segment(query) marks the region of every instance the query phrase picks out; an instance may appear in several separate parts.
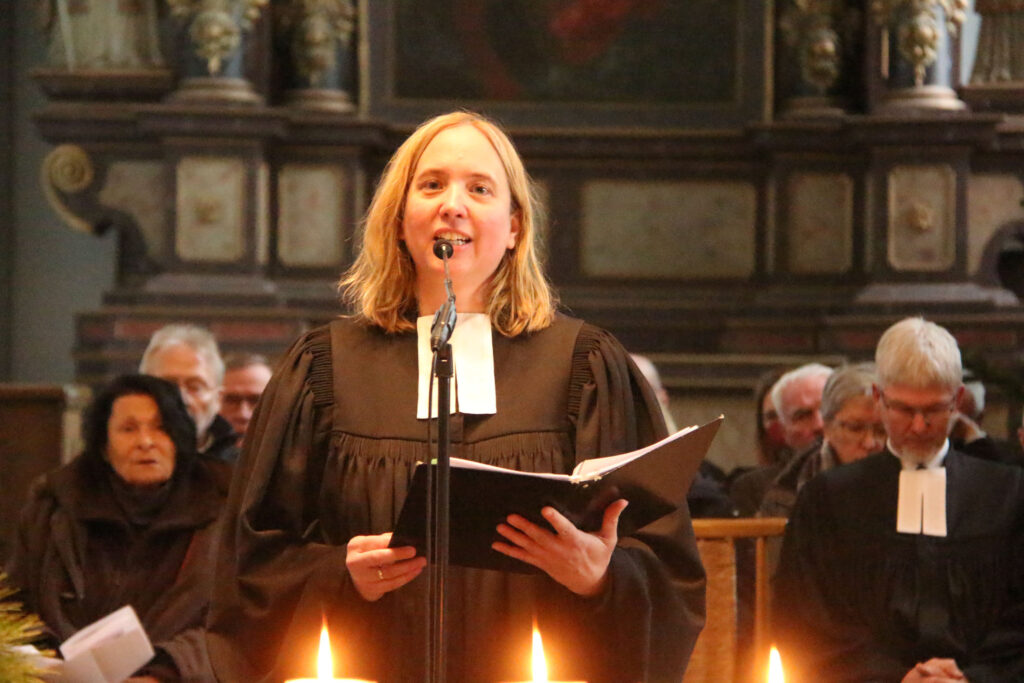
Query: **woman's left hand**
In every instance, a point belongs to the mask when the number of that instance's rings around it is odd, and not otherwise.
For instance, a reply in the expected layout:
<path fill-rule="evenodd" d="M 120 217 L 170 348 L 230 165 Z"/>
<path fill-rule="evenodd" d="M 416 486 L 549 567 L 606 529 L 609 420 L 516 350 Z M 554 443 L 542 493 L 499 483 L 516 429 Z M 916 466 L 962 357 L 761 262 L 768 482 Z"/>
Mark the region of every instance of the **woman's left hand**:
<path fill-rule="evenodd" d="M 551 507 L 542 508 L 541 515 L 553 526 L 554 532 L 533 523 L 518 515 L 509 515 L 506 524 L 499 524 L 497 530 L 508 542 L 496 542 L 491 546 L 499 552 L 537 567 L 574 593 L 587 597 L 595 596 L 604 590 L 607 580 L 607 568 L 618 539 L 617 526 L 620 515 L 628 503 L 625 499 L 613 501 L 605 510 L 601 529 L 591 533 L 580 531 L 565 517 Z"/>

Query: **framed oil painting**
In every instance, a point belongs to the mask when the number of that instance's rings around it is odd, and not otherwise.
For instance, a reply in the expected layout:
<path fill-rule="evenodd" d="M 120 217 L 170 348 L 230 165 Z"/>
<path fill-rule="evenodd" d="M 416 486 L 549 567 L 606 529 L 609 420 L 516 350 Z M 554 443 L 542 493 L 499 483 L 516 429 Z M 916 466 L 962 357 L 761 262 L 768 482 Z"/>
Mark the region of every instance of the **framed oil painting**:
<path fill-rule="evenodd" d="M 770 98 L 770 10 L 773 4 L 762 0 L 362 0 L 363 60 L 361 101 L 367 114 L 398 124 L 413 124 L 433 114 L 459 107 L 482 111 L 510 126 L 537 128 L 588 128 L 723 129 L 766 120 Z"/>

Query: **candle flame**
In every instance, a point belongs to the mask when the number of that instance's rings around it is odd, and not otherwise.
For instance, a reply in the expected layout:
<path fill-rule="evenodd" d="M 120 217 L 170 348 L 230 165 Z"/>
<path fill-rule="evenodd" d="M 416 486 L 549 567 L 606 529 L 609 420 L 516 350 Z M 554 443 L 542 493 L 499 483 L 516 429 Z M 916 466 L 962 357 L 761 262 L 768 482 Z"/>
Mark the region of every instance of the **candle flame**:
<path fill-rule="evenodd" d="M 784 677 L 782 664 L 780 654 L 777 648 L 772 646 L 770 650 L 768 676 L 768 683 L 784 683 Z"/>
<path fill-rule="evenodd" d="M 320 681 L 333 681 L 333 664 L 329 636 L 325 618 L 322 624 L 320 638 L 317 665 L 317 676 Z"/>
<path fill-rule="evenodd" d="M 547 668 L 541 636 L 535 624 L 533 628 L 532 651 L 532 671 L 534 683 L 548 683 L 548 677 Z"/>

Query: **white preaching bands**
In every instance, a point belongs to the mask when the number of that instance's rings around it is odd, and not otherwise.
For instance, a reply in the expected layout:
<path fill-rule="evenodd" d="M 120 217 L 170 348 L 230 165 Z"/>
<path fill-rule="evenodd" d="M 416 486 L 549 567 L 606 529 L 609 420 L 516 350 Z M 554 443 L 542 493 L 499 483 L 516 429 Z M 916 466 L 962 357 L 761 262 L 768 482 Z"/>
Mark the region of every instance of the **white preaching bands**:
<path fill-rule="evenodd" d="M 918 463 L 904 457 L 899 457 L 903 468 L 900 472 L 897 515 L 897 532 L 902 533 L 942 537 L 947 536 L 946 503 L 946 469 L 942 466 L 949 449 L 949 439 L 936 455 L 921 468 Z"/>
<path fill-rule="evenodd" d="M 486 313 L 459 313 L 450 341 L 452 347 L 455 375 L 451 391 L 451 413 L 460 412 L 464 414 L 496 414 L 496 402 L 492 336 L 490 321 Z M 418 347 L 418 372 L 419 376 L 417 410 L 417 419 L 426 419 L 428 410 L 427 398 L 432 362 L 432 353 L 430 347 L 431 316 L 422 316 L 417 319 Z M 437 383 L 435 381 L 430 413 L 432 417 L 437 415 Z"/>

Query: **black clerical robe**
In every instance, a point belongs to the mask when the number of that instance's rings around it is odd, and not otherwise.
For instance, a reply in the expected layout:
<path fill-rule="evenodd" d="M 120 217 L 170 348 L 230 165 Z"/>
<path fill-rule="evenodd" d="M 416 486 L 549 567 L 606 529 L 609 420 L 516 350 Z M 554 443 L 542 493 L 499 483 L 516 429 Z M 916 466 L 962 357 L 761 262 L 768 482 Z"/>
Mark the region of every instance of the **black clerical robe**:
<path fill-rule="evenodd" d="M 246 438 L 229 501 L 227 534 L 219 556 L 208 635 L 215 672 L 222 681 L 276 681 L 313 673 L 321 616 L 326 617 L 339 659 L 337 672 L 387 683 L 423 680 L 427 575 L 369 604 L 359 597 L 345 569 L 346 543 L 355 535 L 392 531 L 417 462 L 428 459 L 426 421 L 416 419 L 418 365 L 416 333 L 390 334 L 347 318 L 307 333 L 284 358 L 267 387 Z M 522 575 L 450 566 L 448 578 L 448 680 L 475 683 L 528 678 L 532 620 L 536 618 L 543 635 L 553 678 L 614 683 L 627 680 L 678 683 L 703 621 L 704 577 L 687 511 L 681 509 L 621 540 L 610 558 L 608 591 L 594 598 L 577 597 L 545 575 Z M 451 455 L 524 471 L 567 472 L 581 459 L 631 450 L 662 437 L 665 426 L 655 397 L 620 344 L 605 331 L 561 316 L 548 329 L 511 338 L 493 334 L 496 415 L 453 415 Z"/>
<path fill-rule="evenodd" d="M 1021 544 L 1024 521 L 1024 478 L 1020 469 L 971 458 L 951 450 L 945 460 L 947 483 L 947 537 L 897 533 L 896 524 L 900 461 L 887 451 L 830 471 L 811 480 L 801 491 L 786 532 L 775 588 L 774 635 L 782 653 L 787 681 L 817 681 L 898 682 L 917 663 L 934 657 L 953 658 L 972 683 L 1024 681 L 1024 579 Z"/>

